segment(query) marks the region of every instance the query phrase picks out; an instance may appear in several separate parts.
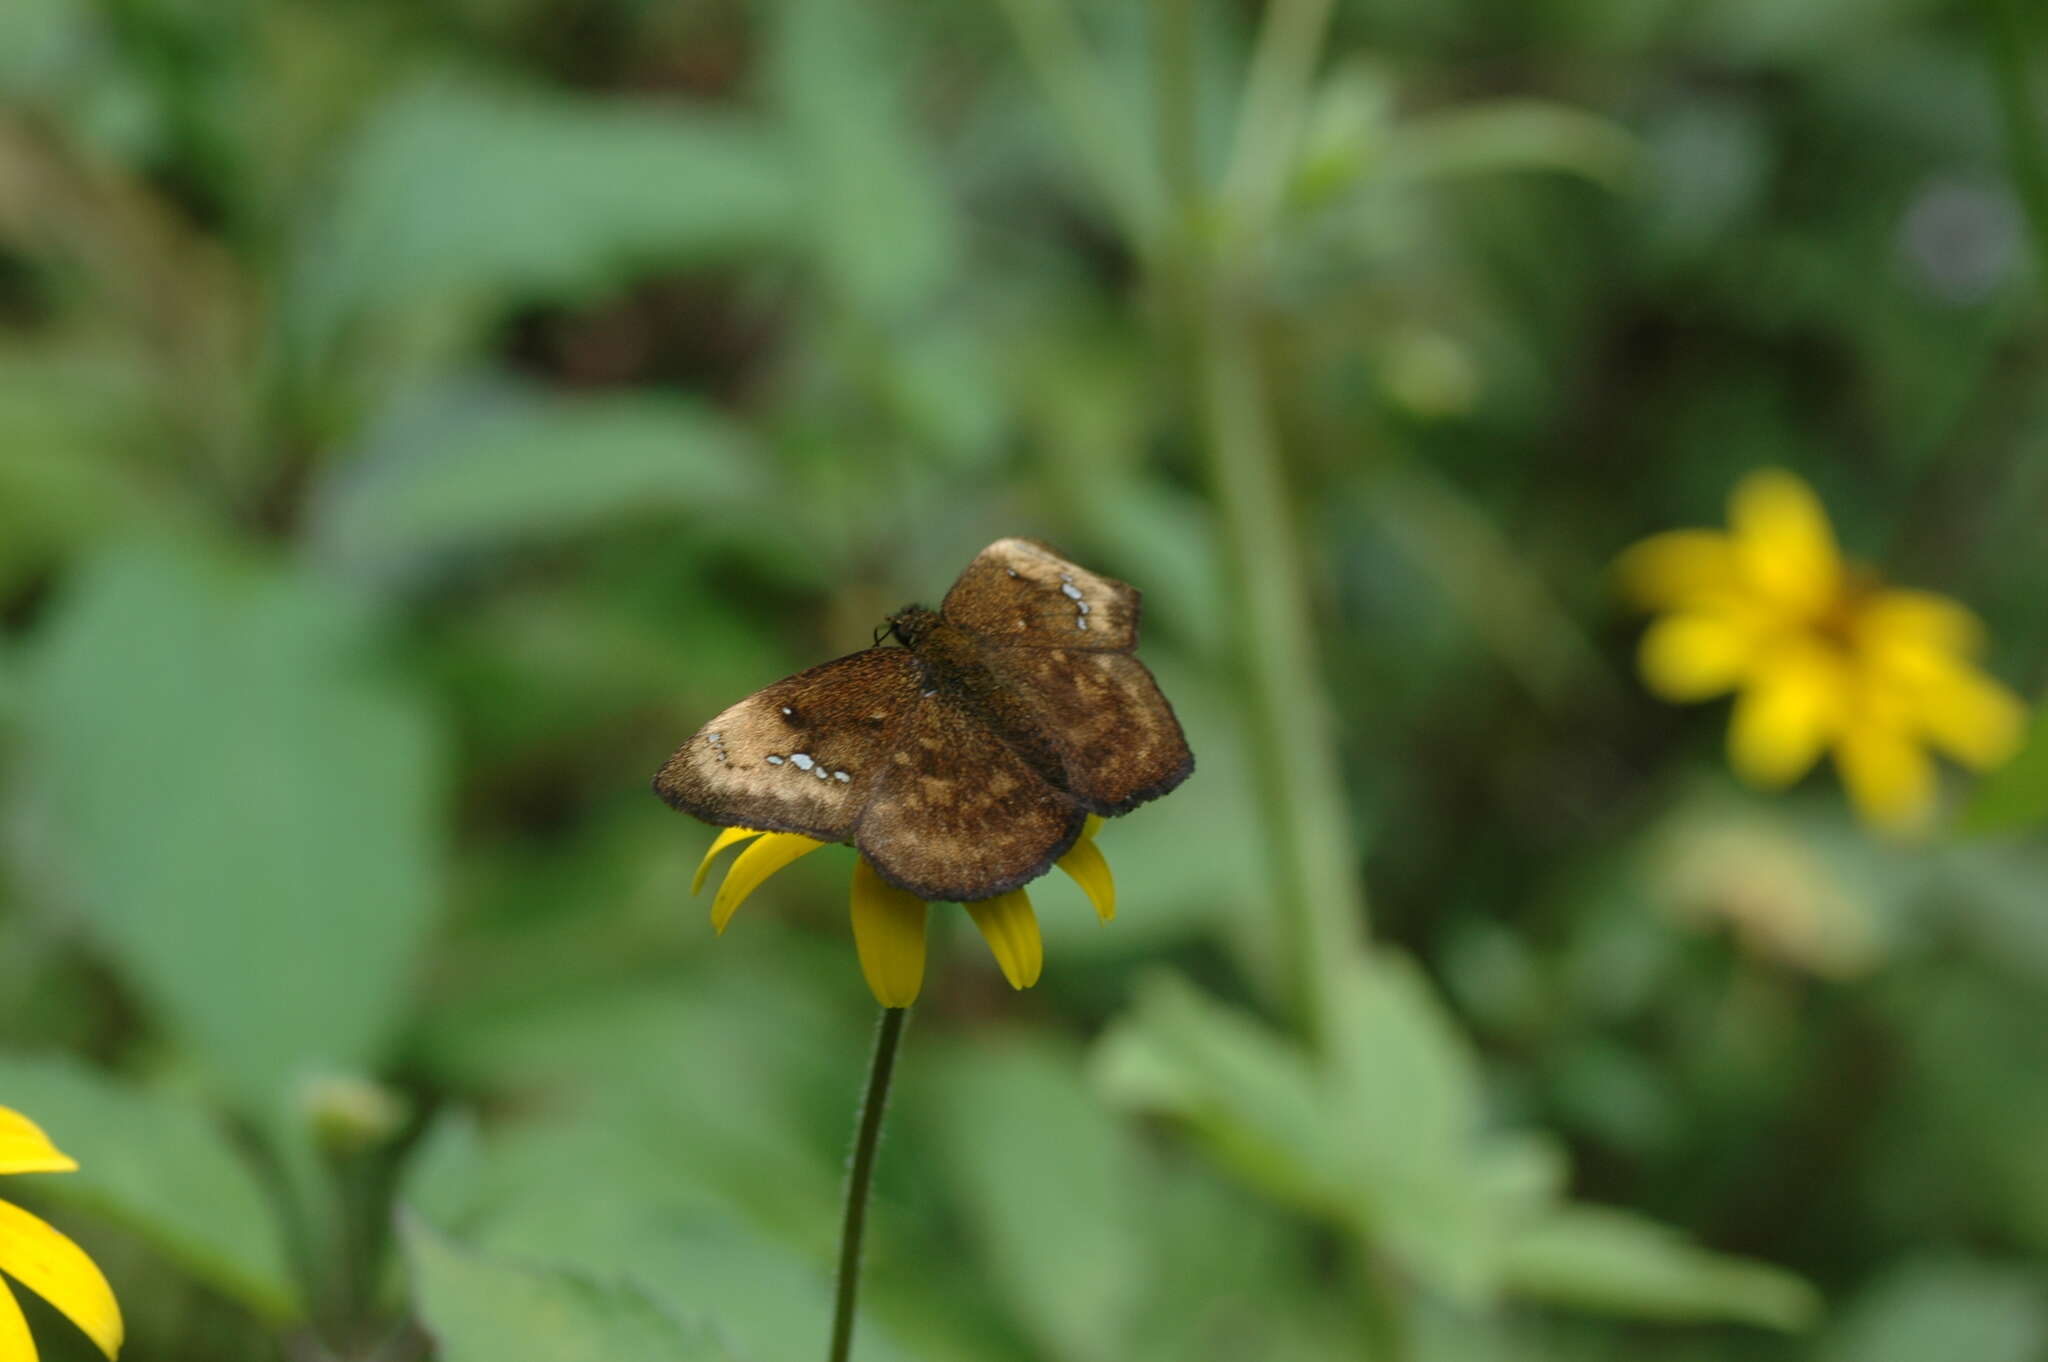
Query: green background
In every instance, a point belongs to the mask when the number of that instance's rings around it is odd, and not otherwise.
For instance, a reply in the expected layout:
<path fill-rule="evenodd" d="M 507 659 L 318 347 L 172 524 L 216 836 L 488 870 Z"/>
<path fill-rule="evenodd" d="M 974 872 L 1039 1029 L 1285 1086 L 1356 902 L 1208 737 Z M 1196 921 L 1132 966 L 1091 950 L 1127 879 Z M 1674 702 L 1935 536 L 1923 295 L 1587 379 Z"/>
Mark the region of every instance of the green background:
<path fill-rule="evenodd" d="M 859 647 L 906 600 L 933 602 L 984 543 L 1029 534 L 1147 592 L 1144 647 L 1200 760 L 1185 788 L 1103 831 L 1122 910 L 1106 928 L 1063 876 L 1036 886 L 1048 964 L 1037 989 L 1011 993 L 962 913 L 940 906 L 882 1153 L 859 1356 L 872 1362 L 1770 1359 L 2031 1362 L 2048 1356 L 2048 759 L 2037 749 L 1913 847 L 1862 831 L 1826 770 L 1782 796 L 1735 786 L 1721 757 L 1726 705 L 1670 709 L 1643 693 L 1606 567 L 1634 539 L 1715 522 L 1744 471 L 1778 464 L 1812 482 L 1859 562 L 1970 603 L 1991 625 L 1989 669 L 2034 702 L 2046 676 L 2043 211 L 2025 6 L 1910 0 L 1341 0 L 1309 66 L 1246 102 L 1246 71 L 1319 4 L 1225 0 L 9 0 L 0 7 L 0 1101 L 41 1121 L 84 1169 L 5 1185 L 88 1246 L 117 1287 L 137 1359 L 779 1359 L 822 1355 L 840 1181 L 873 1015 L 845 924 L 850 851 L 825 850 L 774 879 L 717 940 L 687 885 L 711 833 L 650 797 L 647 777 L 704 718 L 771 679 Z M 30 1304 L 49 1358 L 90 1355 L 56 1315 Z"/>

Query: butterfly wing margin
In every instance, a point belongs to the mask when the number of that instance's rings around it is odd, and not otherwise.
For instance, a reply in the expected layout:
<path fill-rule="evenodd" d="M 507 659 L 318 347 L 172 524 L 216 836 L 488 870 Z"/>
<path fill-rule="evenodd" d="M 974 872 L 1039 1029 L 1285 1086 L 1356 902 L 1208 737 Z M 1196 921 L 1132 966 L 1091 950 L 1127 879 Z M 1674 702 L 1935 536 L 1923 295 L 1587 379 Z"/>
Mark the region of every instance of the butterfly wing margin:
<path fill-rule="evenodd" d="M 987 546 L 961 574 L 942 602 L 941 611 L 947 621 L 995 645 L 1128 652 L 1137 645 L 1141 597 L 1137 588 L 1080 567 L 1039 541 L 1009 537 Z"/>
<path fill-rule="evenodd" d="M 1113 817 L 1172 791 L 1193 772 L 1194 759 L 1174 710 L 1143 663 L 1130 654 L 1029 648 L 988 648 L 983 659 L 998 681 L 1014 695 L 1037 731 L 1050 745 L 1064 767 L 1064 788 L 1091 812 Z"/>
<path fill-rule="evenodd" d="M 1046 872 L 1075 841 L 1085 823 L 1086 811 L 1040 776 L 980 718 L 943 695 L 922 698 L 912 715 L 892 736 L 887 768 L 862 816 L 854 844 L 885 880 L 926 900 L 974 901 L 1009 891 Z"/>
<path fill-rule="evenodd" d="M 879 646 L 827 662 L 761 689 L 716 716 L 672 754 L 653 780 L 655 792 L 671 806 L 714 825 L 800 833 L 825 841 L 848 841 L 885 772 L 894 736 L 920 706 L 923 666 L 905 649 Z"/>

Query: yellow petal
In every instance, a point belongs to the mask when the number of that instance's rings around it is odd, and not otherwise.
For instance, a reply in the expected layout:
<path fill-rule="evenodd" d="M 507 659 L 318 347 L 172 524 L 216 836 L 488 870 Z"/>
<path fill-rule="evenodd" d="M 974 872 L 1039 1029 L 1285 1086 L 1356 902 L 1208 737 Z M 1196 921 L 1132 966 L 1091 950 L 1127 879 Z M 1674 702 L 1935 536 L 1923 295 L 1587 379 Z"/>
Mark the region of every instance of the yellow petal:
<path fill-rule="evenodd" d="M 105 1278 L 82 1249 L 44 1221 L 6 1202 L 0 1200 L 0 1270 L 43 1298 L 80 1328 L 110 1360 L 118 1355 L 124 1332 L 119 1307 Z"/>
<path fill-rule="evenodd" d="M 1999 766 L 2016 754 L 2023 737 L 2028 711 L 2018 696 L 1968 663 L 1956 662 L 1931 672 L 1916 690 L 1913 708 L 1920 728 L 1935 745 L 1962 764 L 1982 770 Z"/>
<path fill-rule="evenodd" d="M 1906 647 L 1974 657 L 1983 647 L 1984 627 L 1975 614 L 1956 601 L 1936 593 L 1904 589 L 1885 589 L 1872 592 L 1857 607 L 1854 626 L 1859 645 L 1868 648 Z"/>
<path fill-rule="evenodd" d="M 1922 748 L 1906 731 L 1881 724 L 1859 724 L 1842 735 L 1835 747 L 1836 762 L 1853 804 L 1867 822 L 1891 832 L 1912 833 L 1925 827 L 1933 807 L 1936 784 L 1932 763 Z"/>
<path fill-rule="evenodd" d="M 1085 835 L 1059 859 L 1058 864 L 1087 894 L 1101 921 L 1106 923 L 1114 919 L 1116 909 L 1116 892 L 1113 877 L 1106 859 L 1091 837 Z"/>
<path fill-rule="evenodd" d="M 722 828 L 702 858 L 693 878 L 691 893 L 693 897 L 700 892 L 713 862 L 719 853 L 736 842 L 762 835 L 758 830 L 734 827 Z"/>
<path fill-rule="evenodd" d="M 0 1174 L 74 1171 L 78 1166 L 74 1160 L 60 1152 L 42 1130 L 25 1116 L 6 1107 L 0 1107 Z M 4 1351 L 0 1351 L 0 1362 L 9 1357 Z"/>
<path fill-rule="evenodd" d="M 1732 539 L 1723 533 L 1705 530 L 1678 530 L 1655 535 L 1632 546 L 1617 559 L 1614 568 L 1616 587 L 1630 602 L 1646 610 L 1688 609 L 1740 589 L 1742 579 Z"/>
<path fill-rule="evenodd" d="M 1840 661 L 1817 647 L 1785 646 L 1758 660 L 1751 682 L 1737 700 L 1729 733 L 1730 762 L 1742 777 L 1767 788 L 1789 785 L 1809 770 L 1839 726 L 1848 697 L 1846 679 Z"/>
<path fill-rule="evenodd" d="M 1038 924 L 1028 896 L 1022 888 L 993 898 L 964 904 L 981 931 L 1005 976 L 1014 989 L 1025 989 L 1036 983 L 1042 970 L 1043 950 Z"/>
<path fill-rule="evenodd" d="M 734 913 L 744 900 L 772 875 L 825 843 L 797 833 L 765 833 L 737 857 L 729 868 L 715 898 L 710 918 L 715 930 L 722 934 Z"/>
<path fill-rule="evenodd" d="M 909 1008 L 920 993 L 925 964 L 927 904 L 916 896 L 886 883 L 863 857 L 857 859 L 852 882 L 851 913 L 854 939 L 862 971 L 876 1000 L 885 1008 Z"/>
<path fill-rule="evenodd" d="M 1819 500 L 1804 482 L 1784 470 L 1766 469 L 1745 476 L 1730 497 L 1730 523 L 1744 576 L 1754 590 L 1798 611 L 1818 613 L 1828 608 L 1841 593 L 1841 565 L 1832 530 Z"/>
<path fill-rule="evenodd" d="M 1740 684 L 1757 655 L 1760 634 L 1755 629 L 1731 613 L 1681 613 L 1661 618 L 1646 631 L 1639 648 L 1639 665 L 1647 686 L 1662 698 L 1676 702 L 1699 701 L 1723 694 Z"/>
<path fill-rule="evenodd" d="M 24 1315 L 4 1279 L 0 1279 L 0 1362 L 36 1362 L 38 1352 Z"/>

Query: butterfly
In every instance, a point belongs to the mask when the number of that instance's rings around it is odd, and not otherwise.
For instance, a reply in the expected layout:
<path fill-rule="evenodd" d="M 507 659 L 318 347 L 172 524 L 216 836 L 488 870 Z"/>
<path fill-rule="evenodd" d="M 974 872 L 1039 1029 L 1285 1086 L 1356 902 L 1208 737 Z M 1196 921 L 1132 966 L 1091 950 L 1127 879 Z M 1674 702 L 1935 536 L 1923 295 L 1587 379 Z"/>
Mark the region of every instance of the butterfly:
<path fill-rule="evenodd" d="M 885 630 L 903 646 L 879 644 L 768 685 L 719 714 L 680 747 L 655 776 L 654 789 L 670 805 L 714 825 L 799 833 L 822 841 L 851 842 L 886 881 L 925 900 L 975 901 L 1007 892 L 1046 872 L 1079 836 L 1088 815 L 1117 816 L 1173 790 L 1192 773 L 1194 759 L 1172 707 L 1136 656 L 1141 594 L 1126 583 L 1087 571 L 1038 541 L 1007 537 L 979 552 L 934 611 L 914 604 L 889 617 Z"/>

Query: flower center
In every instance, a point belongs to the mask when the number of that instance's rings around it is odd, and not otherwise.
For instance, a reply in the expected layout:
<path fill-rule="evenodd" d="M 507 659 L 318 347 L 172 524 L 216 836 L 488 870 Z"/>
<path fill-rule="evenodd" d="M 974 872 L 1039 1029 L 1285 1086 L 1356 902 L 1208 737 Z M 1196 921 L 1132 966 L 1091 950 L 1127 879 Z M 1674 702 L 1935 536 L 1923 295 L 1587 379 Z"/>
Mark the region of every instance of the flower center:
<path fill-rule="evenodd" d="M 1867 569 L 1852 566 L 1845 569 L 1840 587 L 1811 620 L 1811 626 L 1817 637 L 1845 656 L 1853 656 L 1861 651 L 1863 636 L 1861 620 L 1868 601 L 1882 585 L 1880 579 Z"/>

